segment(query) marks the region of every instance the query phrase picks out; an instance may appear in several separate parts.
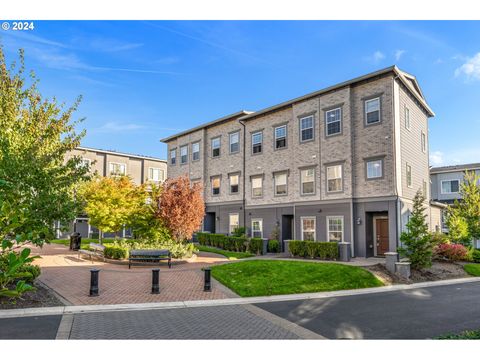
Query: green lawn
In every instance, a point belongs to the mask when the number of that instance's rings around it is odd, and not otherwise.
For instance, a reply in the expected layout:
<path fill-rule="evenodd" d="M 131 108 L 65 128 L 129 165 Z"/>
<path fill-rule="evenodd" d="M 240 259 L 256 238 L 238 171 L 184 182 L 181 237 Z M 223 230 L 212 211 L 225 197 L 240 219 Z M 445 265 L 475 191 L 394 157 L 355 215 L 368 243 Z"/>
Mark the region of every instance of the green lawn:
<path fill-rule="evenodd" d="M 476 340 L 480 339 L 480 330 L 473 330 L 469 331 L 464 331 L 458 334 L 449 334 L 438 337 L 437 339 L 446 340 Z"/>
<path fill-rule="evenodd" d="M 219 254 L 224 256 L 231 260 L 241 259 L 242 258 L 246 258 L 254 256 L 253 254 L 244 252 L 236 252 L 228 251 L 212 247 L 199 245 L 196 245 L 196 247 L 199 251 L 208 252 Z"/>
<path fill-rule="evenodd" d="M 480 276 L 480 264 L 465 264 L 464 267 L 465 272 L 473 276 Z"/>
<path fill-rule="evenodd" d="M 212 267 L 212 276 L 239 295 L 244 297 L 301 293 L 363 288 L 383 286 L 383 283 L 372 274 L 363 268 L 333 263 L 320 263 L 299 261 L 277 260 L 252 260 L 220 265 Z"/>

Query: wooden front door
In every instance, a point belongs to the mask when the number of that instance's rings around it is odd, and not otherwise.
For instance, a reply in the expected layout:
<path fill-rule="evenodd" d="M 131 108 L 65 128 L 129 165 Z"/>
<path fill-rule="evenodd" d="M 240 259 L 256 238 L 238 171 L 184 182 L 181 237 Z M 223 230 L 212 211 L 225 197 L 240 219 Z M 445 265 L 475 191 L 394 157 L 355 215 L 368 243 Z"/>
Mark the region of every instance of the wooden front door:
<path fill-rule="evenodd" d="M 378 218 L 375 220 L 376 252 L 376 256 L 381 256 L 388 252 L 389 248 L 389 237 L 388 218 Z"/>

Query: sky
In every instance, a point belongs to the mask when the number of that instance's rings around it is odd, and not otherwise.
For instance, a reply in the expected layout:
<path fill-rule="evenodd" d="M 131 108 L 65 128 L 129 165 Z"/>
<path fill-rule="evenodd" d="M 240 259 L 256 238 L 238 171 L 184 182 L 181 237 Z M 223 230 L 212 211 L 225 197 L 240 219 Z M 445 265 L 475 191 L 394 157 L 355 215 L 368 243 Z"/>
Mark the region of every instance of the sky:
<path fill-rule="evenodd" d="M 480 22 L 467 21 L 174 21 L 35 21 L 33 30 L 24 31 L 0 30 L 0 40 L 9 63 L 16 59 L 19 47 L 24 49 L 27 69 L 33 69 L 40 80 L 39 89 L 44 97 L 55 97 L 67 105 L 72 104 L 79 94 L 83 99 L 73 119 L 86 118 L 78 127 L 88 132 L 82 142 L 84 146 L 166 158 L 166 146 L 158 139 L 241 110 L 255 111 L 394 64 L 417 77 L 428 103 L 436 114 L 429 127 L 430 164 L 434 166 L 473 162 L 480 162 L 480 117 L 477 110 L 480 99 Z"/>

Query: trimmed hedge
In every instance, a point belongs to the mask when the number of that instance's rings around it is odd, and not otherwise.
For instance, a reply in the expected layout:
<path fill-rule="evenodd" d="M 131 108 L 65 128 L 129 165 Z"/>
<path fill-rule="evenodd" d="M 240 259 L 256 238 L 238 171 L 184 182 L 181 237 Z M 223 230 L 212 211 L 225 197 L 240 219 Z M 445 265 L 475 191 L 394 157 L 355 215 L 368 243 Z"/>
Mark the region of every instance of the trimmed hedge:
<path fill-rule="evenodd" d="M 253 252 L 252 245 L 255 252 L 259 245 L 260 253 L 262 249 L 261 239 L 257 239 L 252 243 L 252 239 L 248 239 L 245 237 L 231 236 L 227 236 L 222 234 L 218 234 L 198 232 L 197 234 L 197 238 L 200 245 L 207 246 L 211 246 L 215 247 L 229 251 L 240 252 L 244 252 L 249 251 Z M 258 240 L 260 240 L 260 245 L 257 244 Z"/>
<path fill-rule="evenodd" d="M 251 238 L 249 242 L 249 252 L 253 253 L 258 255 L 262 253 L 263 244 L 263 240 L 260 238 Z"/>
<path fill-rule="evenodd" d="M 271 239 L 273 240 L 269 240 L 267 250 L 271 253 L 278 253 L 280 250 L 280 244 L 278 240 Z"/>
<path fill-rule="evenodd" d="M 478 263 L 480 263 L 480 251 L 479 249 L 475 249 L 472 254 L 472 258 L 473 262 Z"/>
<path fill-rule="evenodd" d="M 115 259 L 124 259 L 128 258 L 128 253 L 129 253 L 128 249 L 124 247 L 114 246 L 107 246 L 106 244 L 104 251 L 104 255 L 106 258 Z"/>
<path fill-rule="evenodd" d="M 303 241 L 294 240 L 289 242 L 289 250 L 292 256 L 295 256 L 307 258 L 318 258 L 324 260 L 335 260 L 339 258 L 339 254 L 338 245 L 336 242 L 325 242 Z"/>

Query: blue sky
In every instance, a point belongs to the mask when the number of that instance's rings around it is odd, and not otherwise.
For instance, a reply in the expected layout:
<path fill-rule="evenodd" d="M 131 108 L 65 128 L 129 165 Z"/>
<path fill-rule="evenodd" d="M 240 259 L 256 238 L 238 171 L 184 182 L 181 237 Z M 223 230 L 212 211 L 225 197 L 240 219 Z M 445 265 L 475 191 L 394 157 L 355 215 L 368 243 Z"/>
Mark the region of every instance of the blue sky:
<path fill-rule="evenodd" d="M 249 21 L 35 21 L 35 30 L 18 32 L 0 30 L 0 35 L 8 60 L 13 60 L 19 47 L 25 49 L 27 67 L 34 70 L 41 81 L 40 88 L 43 94 L 71 104 L 78 95 L 83 95 L 83 101 L 74 118 L 87 118 L 82 124 L 88 131 L 81 145 L 160 157 L 166 157 L 166 147 L 158 139 L 242 109 L 254 111 L 393 64 L 417 76 L 428 102 L 437 115 L 430 121 L 430 143 L 431 165 L 480 162 L 480 119 L 477 108 L 480 98 L 480 22 L 400 21 L 265 21 L 261 22 Z"/>

